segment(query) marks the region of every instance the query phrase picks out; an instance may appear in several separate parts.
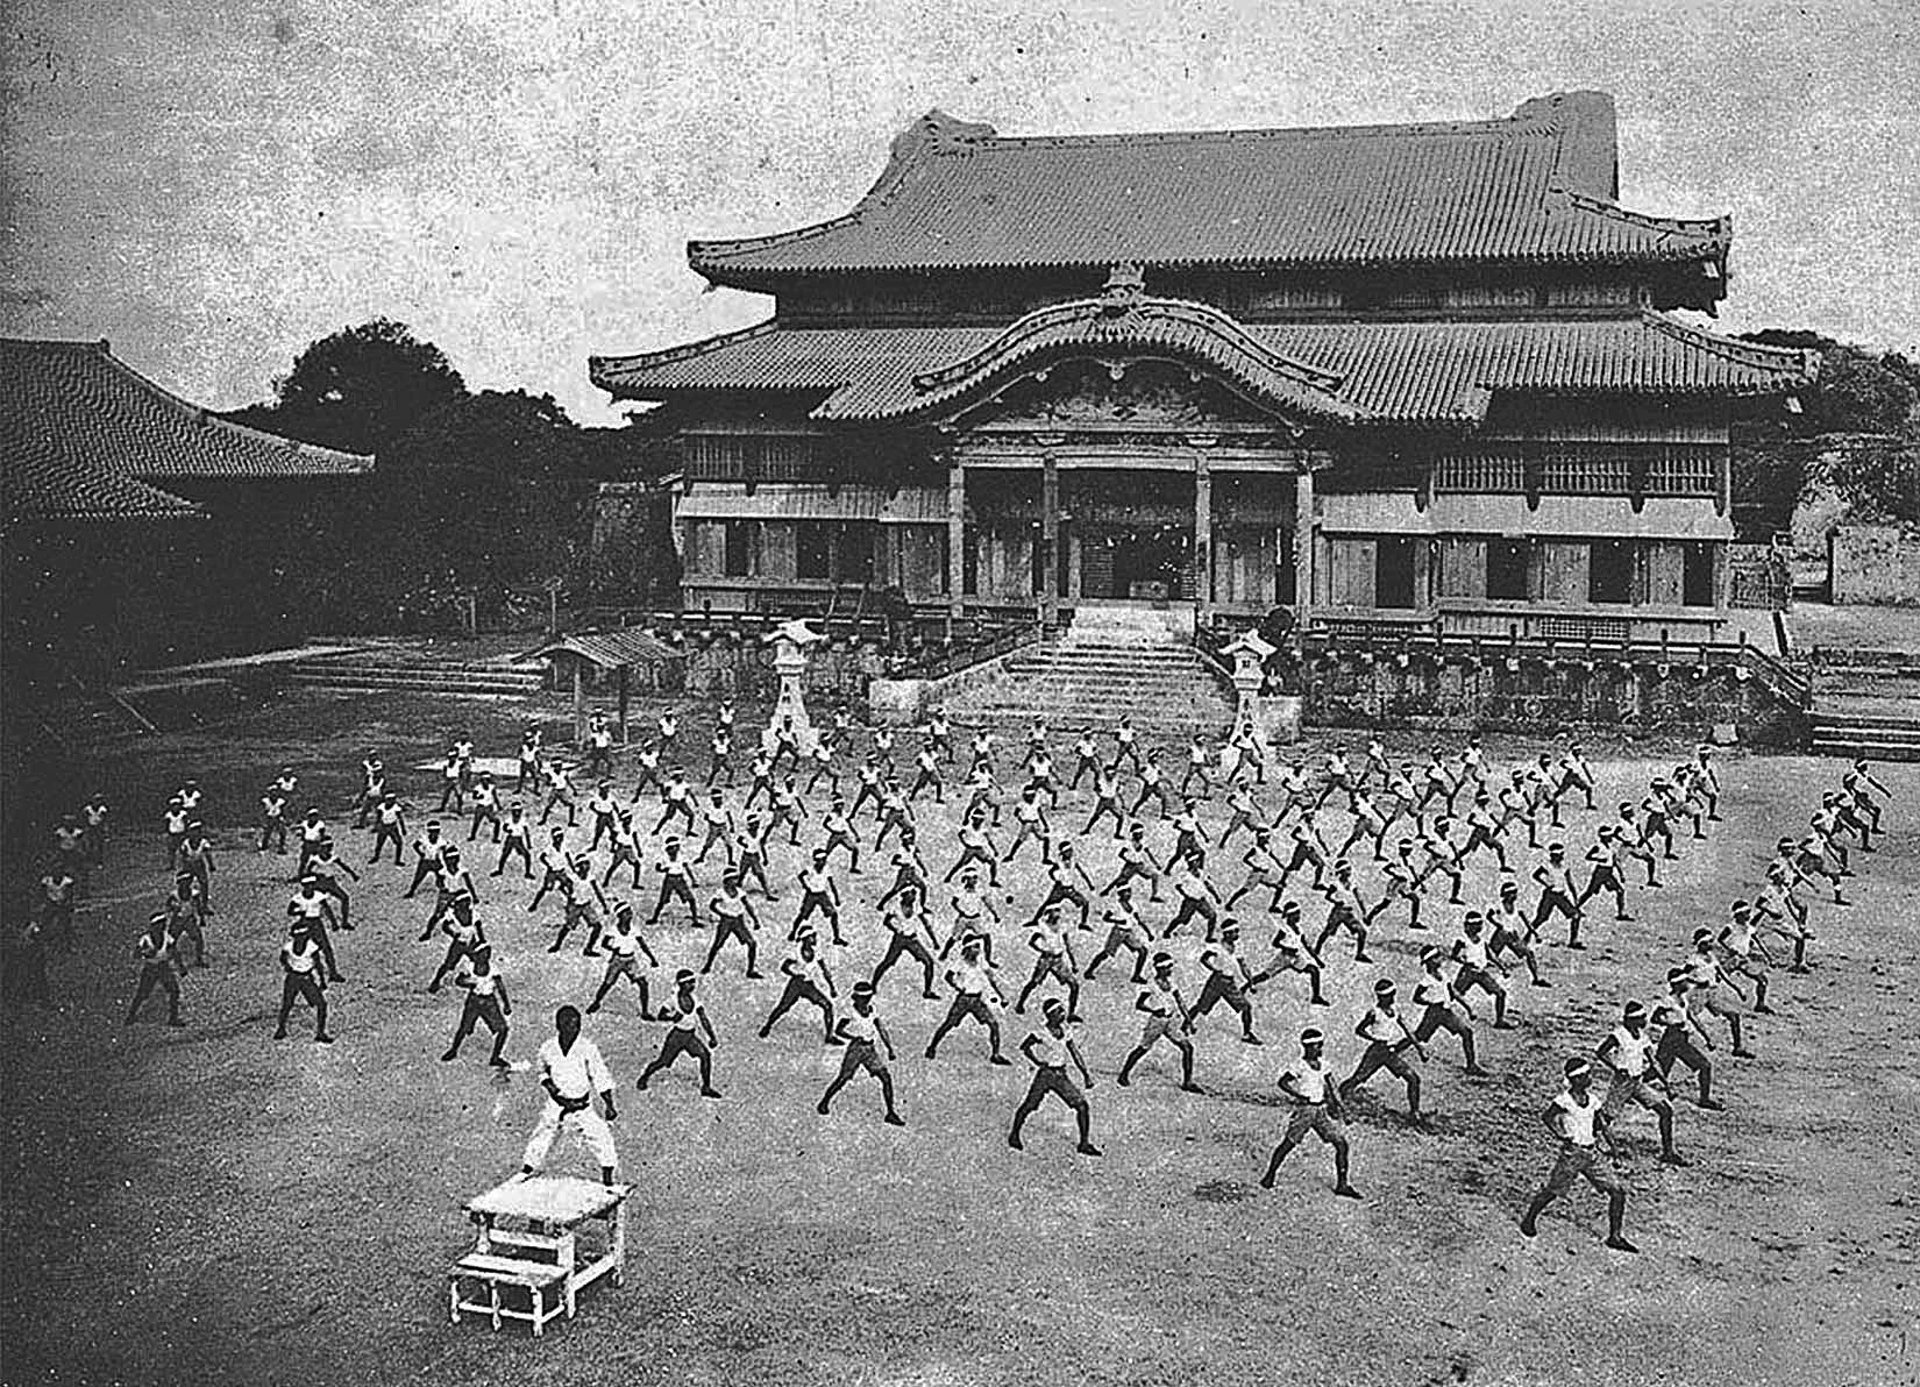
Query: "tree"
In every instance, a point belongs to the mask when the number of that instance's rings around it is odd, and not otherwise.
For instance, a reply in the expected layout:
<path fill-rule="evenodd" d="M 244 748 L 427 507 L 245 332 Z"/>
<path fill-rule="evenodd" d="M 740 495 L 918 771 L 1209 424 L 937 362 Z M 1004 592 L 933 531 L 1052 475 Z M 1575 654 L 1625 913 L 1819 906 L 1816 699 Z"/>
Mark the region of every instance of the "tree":
<path fill-rule="evenodd" d="M 1797 393 L 1802 410 L 1785 424 L 1751 419 L 1738 422 L 1733 432 L 1735 501 L 1742 532 L 1756 538 L 1786 527 L 1809 485 L 1824 482 L 1865 516 L 1920 521 L 1920 466 L 1915 460 L 1920 438 L 1914 415 L 1920 393 L 1920 370 L 1899 353 L 1875 354 L 1809 331 L 1771 329 L 1746 335 L 1744 339 L 1768 345 L 1817 349 L 1821 354 L 1820 372 L 1813 384 Z"/>
<path fill-rule="evenodd" d="M 290 372 L 274 381 L 275 403 L 238 412 L 236 419 L 319 444 L 349 451 L 380 454 L 431 414 L 467 398 L 464 380 L 438 346 L 417 339 L 408 326 L 386 318 L 378 318 L 315 341 L 296 358 Z"/>
<path fill-rule="evenodd" d="M 587 537 L 585 508 L 593 489 L 581 466 L 581 431 L 550 396 L 487 391 L 452 402 L 426 416 L 392 445 L 378 467 L 386 513 L 390 518 L 388 552 L 408 552 L 450 575 L 461 586 L 495 590 L 527 585 L 566 573 Z"/>

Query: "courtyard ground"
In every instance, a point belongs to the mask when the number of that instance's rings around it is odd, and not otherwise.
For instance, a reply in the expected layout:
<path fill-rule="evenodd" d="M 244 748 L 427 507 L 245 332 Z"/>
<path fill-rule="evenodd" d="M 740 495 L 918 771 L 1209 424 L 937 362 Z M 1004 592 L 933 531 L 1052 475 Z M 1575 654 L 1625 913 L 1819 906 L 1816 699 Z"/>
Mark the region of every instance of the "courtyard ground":
<path fill-rule="evenodd" d="M 71 767 L 73 799 L 100 788 L 120 813 L 111 859 L 79 916 L 79 953 L 52 961 L 58 1011 L 0 1015 L 5 1251 L 0 1300 L 0 1378 L 19 1383 L 914 1383 L 1902 1383 L 1920 1374 L 1920 1144 L 1919 767 L 1881 767 L 1896 796 L 1883 851 L 1865 857 L 1850 911 L 1815 906 L 1815 973 L 1775 978 L 1778 1015 L 1753 1024 L 1754 1061 L 1715 1052 L 1723 1114 L 1678 1104 L 1683 1170 L 1658 1167 L 1649 1117 L 1623 1119 L 1637 1258 L 1605 1251 L 1600 1200 L 1584 1189 L 1554 1208 L 1530 1243 L 1514 1223 L 1552 1156 L 1537 1120 L 1568 1050 L 1592 1048 L 1627 996 L 1648 998 L 1691 932 L 1756 887 L 1767 842 L 1802 825 L 1838 762 L 1728 753 L 1725 822 L 1668 869 L 1668 890 L 1636 895 L 1637 922 L 1596 927 L 1589 953 L 1549 952 L 1553 990 L 1515 989 L 1518 1031 L 1481 1034 L 1492 1079 L 1468 1080 L 1445 1040 L 1426 1069 L 1430 1125 L 1404 1126 L 1398 1085 L 1382 1075 L 1356 1101 L 1351 1133 L 1360 1204 L 1333 1199 L 1326 1154 L 1303 1146 L 1270 1194 L 1254 1182 L 1283 1118 L 1271 1083 L 1308 1020 L 1326 1027 L 1336 1068 L 1357 1057 L 1351 1028 L 1379 972 L 1412 986 L 1414 944 L 1392 925 L 1362 969 L 1331 944 L 1330 1010 L 1309 1013 L 1296 979 L 1257 993 L 1265 1048 L 1243 1046 L 1222 1011 L 1200 1024 L 1200 1097 L 1181 1093 L 1164 1052 L 1123 1091 L 1110 1080 L 1137 1031 L 1118 969 L 1088 987 L 1086 1040 L 1100 1160 L 1076 1157 L 1062 1109 L 1043 1109 L 1019 1154 L 1003 1138 L 1026 1071 L 989 1068 L 978 1032 L 961 1031 L 930 1064 L 919 1053 L 941 1011 L 896 971 L 881 998 L 899 1041 L 903 1131 L 881 1125 L 877 1094 L 857 1082 L 824 1120 L 812 1108 L 837 1059 L 798 1012 L 765 1043 L 752 1037 L 776 984 L 744 982 L 733 960 L 708 984 L 723 1101 L 702 1102 L 684 1069 L 639 1094 L 632 1079 L 660 1042 L 626 992 L 590 1025 L 620 1080 L 618 1135 L 638 1226 L 625 1290 L 595 1290 L 544 1340 L 444 1320 L 444 1270 L 468 1237 L 459 1202 L 511 1172 L 541 1101 L 528 1062 L 561 1000 L 584 1001 L 599 973 L 593 960 L 544 953 L 553 915 L 527 916 L 525 888 L 480 876 L 485 916 L 516 1001 L 512 1072 L 493 1077 L 477 1042 L 453 1065 L 438 1062 L 459 1003 L 423 990 L 441 949 L 414 942 L 428 902 L 402 902 L 391 865 L 355 891 L 356 932 L 336 937 L 348 981 L 333 990 L 337 1045 L 271 1041 L 288 860 L 254 852 L 246 824 L 266 778 L 285 763 L 338 826 L 361 751 L 376 746 L 416 804 L 433 777 L 403 770 L 470 728 L 484 753 L 510 754 L 522 709 L 507 703 L 301 696 L 196 734 L 150 739 Z M 186 1030 L 121 1020 L 136 970 L 129 951 L 163 881 L 158 816 L 167 791 L 190 774 L 207 786 L 221 854 L 210 968 L 186 981 Z M 854 889 L 843 981 L 872 964 L 880 926 L 869 904 L 889 879 L 874 863 Z M 1601 750 L 1601 804 L 1633 791 L 1677 749 L 1622 745 Z M 650 932 L 667 969 L 694 961 L 705 939 L 676 919 Z M 1032 856 L 1007 879 L 1019 919 L 1038 901 Z M 1010 985 L 1023 981 L 1031 954 L 1010 929 L 999 942 Z M 1082 854 L 1098 883 L 1111 874 L 1111 848 L 1089 841 Z M 944 826 L 924 833 L 936 874 L 951 860 Z M 1198 986 L 1192 937 L 1177 941 L 1189 996 Z M 1540 749 L 1524 741 L 1494 741 L 1500 765 Z M 365 836 L 346 832 L 343 856 L 364 863 Z M 1576 857 L 1596 819 L 1571 817 Z M 784 935 L 791 886 L 767 918 Z M 704 745 L 705 709 L 682 735 Z"/>

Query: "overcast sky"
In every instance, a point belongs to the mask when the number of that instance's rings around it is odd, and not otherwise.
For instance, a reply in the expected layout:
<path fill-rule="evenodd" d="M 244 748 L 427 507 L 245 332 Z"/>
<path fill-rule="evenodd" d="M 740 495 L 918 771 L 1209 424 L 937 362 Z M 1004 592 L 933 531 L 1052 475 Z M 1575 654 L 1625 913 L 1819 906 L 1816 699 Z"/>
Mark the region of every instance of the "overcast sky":
<path fill-rule="evenodd" d="M 584 423 L 615 419 L 584 375 L 587 354 L 663 347 L 757 320 L 769 301 L 704 286 L 684 265 L 685 239 L 776 231 L 839 213 L 868 188 L 896 131 L 932 106 L 1017 134 L 1408 121 L 1503 116 L 1530 95 L 1589 86 L 1612 91 L 1619 106 L 1623 202 L 1655 214 L 1734 214 L 1735 238 L 1726 329 L 1795 325 L 1914 353 L 1920 325 L 1920 4 L 1913 0 L 1609 0 L 1599 3 L 1390 0 L 1005 4 L 930 0 L 0 0 L 6 20 L 4 114 L 0 114 L 0 333 L 112 339 L 117 354 L 174 389 L 219 409 L 258 399 L 313 338 L 379 314 L 399 318 L 445 349 L 472 386 L 552 392 Z"/>

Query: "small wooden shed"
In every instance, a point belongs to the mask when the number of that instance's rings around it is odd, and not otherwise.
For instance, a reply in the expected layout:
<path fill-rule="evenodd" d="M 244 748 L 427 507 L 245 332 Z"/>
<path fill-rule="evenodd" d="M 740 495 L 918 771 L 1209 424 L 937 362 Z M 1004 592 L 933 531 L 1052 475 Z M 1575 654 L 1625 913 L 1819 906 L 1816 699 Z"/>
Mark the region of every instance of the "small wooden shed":
<path fill-rule="evenodd" d="M 586 690 L 588 668 L 615 672 L 617 681 L 617 726 L 619 742 L 627 743 L 631 672 L 635 667 L 654 668 L 683 657 L 679 651 L 656 635 L 640 628 L 565 634 L 521 658 L 526 661 L 545 659 L 559 682 L 570 679 L 573 692 L 573 717 L 576 742 L 586 739 L 588 725 Z"/>

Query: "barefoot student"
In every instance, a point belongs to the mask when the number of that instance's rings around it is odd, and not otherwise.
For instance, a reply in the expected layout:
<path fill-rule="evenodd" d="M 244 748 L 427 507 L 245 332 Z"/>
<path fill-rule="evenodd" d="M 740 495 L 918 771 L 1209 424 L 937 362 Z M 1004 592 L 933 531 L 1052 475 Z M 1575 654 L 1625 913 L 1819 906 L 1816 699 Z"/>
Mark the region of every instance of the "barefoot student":
<path fill-rule="evenodd" d="M 612 1185 L 618 1160 L 609 1123 L 617 1118 L 612 1076 L 596 1043 L 581 1036 L 582 1014 L 572 1005 L 560 1005 L 555 1014 L 555 1036 L 542 1043 L 537 1058 L 538 1074 L 548 1100 L 523 1152 L 522 1173 L 531 1175 L 543 1168 L 554 1141 L 563 1128 L 573 1131 L 589 1146 L 600 1168 L 603 1183 Z M 604 1103 L 605 1118 L 593 1109 L 596 1093 Z"/>
<path fill-rule="evenodd" d="M 1339 1095 L 1344 1100 L 1357 1087 L 1382 1068 L 1401 1079 L 1406 1091 L 1411 1119 L 1417 1123 L 1421 1120 L 1420 1097 L 1421 1081 L 1417 1071 L 1403 1055 L 1410 1048 L 1426 1059 L 1424 1047 L 1407 1026 L 1396 1006 L 1396 987 L 1390 979 L 1382 978 L 1375 983 L 1375 1005 L 1363 1015 L 1355 1033 L 1368 1045 L 1353 1073 L 1339 1085 Z"/>
<path fill-rule="evenodd" d="M 1137 994 L 1135 1007 L 1145 1018 L 1140 1041 L 1126 1057 L 1116 1080 L 1122 1087 L 1130 1085 L 1132 1070 L 1160 1040 L 1167 1040 L 1181 1055 L 1182 1075 L 1181 1089 L 1188 1092 L 1201 1092 L 1193 1080 L 1194 1048 L 1191 1038 L 1192 1024 L 1188 1009 L 1174 981 L 1174 960 L 1171 954 L 1161 950 L 1153 955 L 1153 978 Z"/>
<path fill-rule="evenodd" d="M 283 992 L 274 1039 L 285 1039 L 287 1032 L 287 1024 L 296 1000 L 304 1000 L 315 1013 L 315 1042 L 331 1044 L 333 1038 L 325 1031 L 328 1009 L 325 996 L 326 974 L 322 971 L 323 957 L 312 923 L 297 917 L 290 935 L 281 947 L 280 958 L 283 970 Z"/>
<path fill-rule="evenodd" d="M 982 943 L 978 936 L 963 938 L 960 945 L 961 957 L 946 973 L 946 981 L 955 990 L 947 1015 L 939 1024 L 926 1047 L 925 1058 L 935 1059 L 940 1042 L 964 1019 L 971 1018 L 987 1030 L 990 1042 L 990 1062 L 1003 1067 L 1012 1063 L 1001 1052 L 1000 1027 L 987 1000 L 989 992 L 1003 1006 L 1005 1001 L 990 964 L 982 960 Z"/>
<path fill-rule="evenodd" d="M 489 1062 L 492 1067 L 504 1069 L 510 1067 L 503 1054 L 508 1037 L 512 1008 L 503 979 L 493 965 L 491 946 L 481 941 L 471 949 L 455 979 L 455 985 L 466 993 L 461 1016 L 448 1050 L 441 1057 L 444 1062 L 456 1059 L 461 1045 L 480 1023 L 484 1023 L 493 1036 L 493 1047 Z"/>
<path fill-rule="evenodd" d="M 1333 1083 L 1324 1059 L 1324 1034 L 1315 1027 L 1301 1032 L 1302 1057 L 1278 1076 L 1278 1087 L 1294 1106 L 1281 1140 L 1274 1150 L 1260 1182 L 1264 1188 L 1273 1188 L 1281 1163 L 1310 1131 L 1332 1149 L 1336 1174 L 1335 1194 L 1357 1200 L 1361 1194 L 1349 1183 L 1349 1145 L 1344 1132 L 1344 1122 L 1339 1090 Z"/>
<path fill-rule="evenodd" d="M 839 1017 L 835 1023 L 835 1034 L 846 1046 L 839 1071 L 819 1100 L 817 1110 L 822 1116 L 829 1115 L 831 1101 L 859 1070 L 864 1070 L 879 1082 L 884 1102 L 886 1124 L 897 1126 L 906 1125 L 897 1110 L 890 1065 L 897 1057 L 893 1042 L 884 1023 L 874 1010 L 874 985 L 863 981 L 854 984 L 851 990 L 852 1012 Z"/>
<path fill-rule="evenodd" d="M 164 911 L 152 916 L 135 949 L 135 956 L 142 966 L 133 1000 L 126 1017 L 126 1024 L 131 1025 L 135 1020 L 144 1001 L 157 987 L 167 993 L 169 1008 L 167 1025 L 178 1028 L 185 1025 L 179 1014 L 181 994 L 179 978 L 185 974 L 185 964 L 179 957 L 176 939 L 169 925 L 170 915 Z"/>
<path fill-rule="evenodd" d="M 712 1085 L 712 1054 L 719 1041 L 703 1005 L 696 998 L 697 974 L 683 968 L 676 975 L 676 994 L 654 1018 L 668 1023 L 669 1029 L 660 1051 L 639 1076 L 636 1087 L 644 1091 L 655 1074 L 670 1067 L 683 1054 L 693 1054 L 699 1067 L 701 1079 L 701 1097 L 718 1099 L 723 1095 Z"/>
<path fill-rule="evenodd" d="M 1056 1097 L 1075 1113 L 1078 1133 L 1077 1152 L 1094 1157 L 1102 1153 L 1090 1141 L 1090 1106 L 1085 1092 L 1096 1086 L 1068 1023 L 1066 1003 L 1051 997 L 1043 1005 L 1044 1025 L 1021 1042 L 1020 1050 L 1034 1067 L 1028 1091 L 1016 1110 L 1007 1140 L 1013 1149 L 1023 1149 L 1022 1130 L 1025 1123 L 1048 1095 Z M 1068 1075 L 1068 1062 L 1078 1070 L 1083 1086 L 1076 1086 Z"/>
<path fill-rule="evenodd" d="M 1564 1194 L 1576 1178 L 1583 1178 L 1608 1199 L 1609 1233 L 1605 1245 L 1618 1251 L 1633 1252 L 1639 1250 L 1621 1233 L 1627 1190 L 1615 1172 L 1608 1152 L 1602 1149 L 1608 1123 L 1604 1099 L 1592 1086 L 1592 1068 L 1584 1057 L 1573 1056 L 1565 1064 L 1566 1088 L 1541 1112 L 1543 1122 L 1560 1143 L 1556 1159 L 1544 1186 L 1534 1197 L 1519 1225 L 1527 1237 L 1537 1236 L 1537 1218 L 1553 1200 Z"/>

